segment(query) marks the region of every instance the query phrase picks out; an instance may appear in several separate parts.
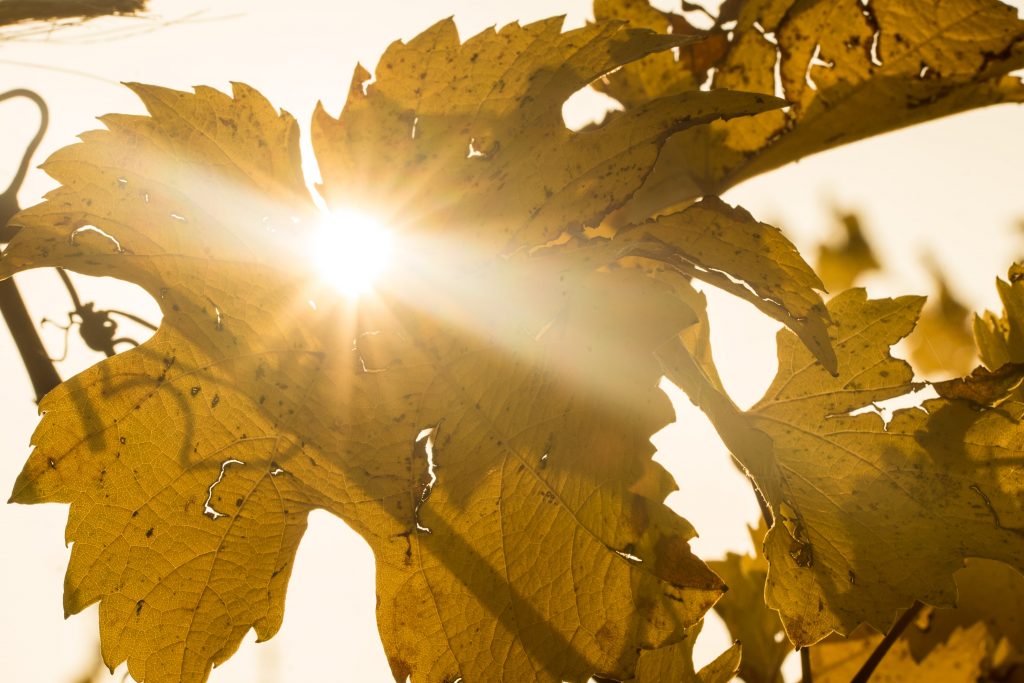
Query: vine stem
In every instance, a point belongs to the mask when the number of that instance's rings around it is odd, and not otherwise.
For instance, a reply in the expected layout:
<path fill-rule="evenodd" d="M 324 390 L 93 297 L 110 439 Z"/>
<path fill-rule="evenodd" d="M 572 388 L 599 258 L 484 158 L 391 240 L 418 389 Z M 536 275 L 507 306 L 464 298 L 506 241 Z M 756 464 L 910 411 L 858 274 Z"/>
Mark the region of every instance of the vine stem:
<path fill-rule="evenodd" d="M 0 282 L 0 310 L 14 340 L 33 386 L 37 402 L 60 383 L 61 379 L 49 357 L 34 326 L 16 285 L 12 278 Z"/>
<path fill-rule="evenodd" d="M 801 683 L 812 683 L 812 674 L 809 647 L 804 647 L 800 649 L 801 670 L 802 674 Z"/>
<path fill-rule="evenodd" d="M 866 683 L 870 678 L 881 661 L 909 624 L 913 621 L 924 606 L 923 602 L 915 601 L 912 606 L 905 611 L 864 663 L 855 676 L 851 679 L 851 683 Z"/>
<path fill-rule="evenodd" d="M 38 401 L 61 382 L 60 378 L 33 324 L 16 284 L 10 278 L 0 282 L 0 311 L 11 333 L 30 378 Z M 14 177 L 9 186 L 0 196 L 0 244 L 8 242 L 15 232 L 7 223 L 18 210 L 17 193 L 25 177 L 31 159 L 48 127 L 48 109 L 42 98 L 35 92 L 25 89 L 16 89 L 0 94 L 0 102 L 17 97 L 24 97 L 35 103 L 40 111 L 40 125 L 35 135 L 26 148 Z"/>
<path fill-rule="evenodd" d="M 42 140 L 49 124 L 49 113 L 47 105 L 40 95 L 34 91 L 22 88 L 10 90 L 0 94 L 0 102 L 15 98 L 22 98 L 29 99 L 38 107 L 40 114 L 40 121 L 37 131 L 25 149 L 18 167 L 14 176 L 6 190 L 0 196 L 0 243 L 8 243 L 16 230 L 8 226 L 9 219 L 19 210 L 17 195 L 26 176 L 31 159 Z"/>

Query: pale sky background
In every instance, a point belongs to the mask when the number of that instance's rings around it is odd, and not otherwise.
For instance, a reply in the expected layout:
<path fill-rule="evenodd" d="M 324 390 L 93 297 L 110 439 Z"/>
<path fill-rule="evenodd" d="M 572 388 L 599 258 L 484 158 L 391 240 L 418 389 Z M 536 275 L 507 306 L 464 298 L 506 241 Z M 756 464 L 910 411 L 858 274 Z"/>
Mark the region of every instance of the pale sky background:
<path fill-rule="evenodd" d="M 140 81 L 181 88 L 201 83 L 225 89 L 232 80 L 248 82 L 295 115 L 304 128 L 318 98 L 333 114 L 339 110 L 356 60 L 370 67 L 392 39 L 411 37 L 439 19 L 453 14 L 464 38 L 493 25 L 566 13 L 568 27 L 580 25 L 590 14 L 588 0 L 533 0 L 514 3 L 464 0 L 376 0 L 364 4 L 331 0 L 154 0 L 151 17 L 108 20 L 0 44 L 0 89 L 35 88 L 51 106 L 51 128 L 34 160 L 36 164 L 84 130 L 98 127 L 94 117 L 109 112 L 142 112 L 140 103 L 118 81 Z M 725 197 L 785 229 L 809 259 L 817 242 L 834 229 L 833 207 L 860 210 L 869 236 L 880 246 L 887 275 L 869 280 L 871 294 L 929 293 L 930 282 L 919 256 L 926 250 L 933 254 L 964 301 L 974 308 L 997 308 L 993 279 L 1024 253 L 1024 235 L 1017 226 L 1024 215 L 1024 109 L 1003 105 L 893 133 L 817 156 L 749 181 Z M 236 656 L 211 676 L 213 682 L 388 681 L 390 677 L 375 628 L 372 554 L 359 538 L 334 517 L 314 512 L 295 565 L 283 628 L 271 642 L 254 646 L 252 633 Z M 67 683 L 87 670 L 96 655 L 96 607 L 64 622 L 60 591 L 68 552 L 63 543 L 65 506 L 0 506 L 4 562 L 0 563 L 0 680 Z M 704 418 L 674 392 L 679 421 L 656 437 L 660 460 L 677 476 L 681 489 L 669 502 L 702 533 L 693 546 L 699 556 L 712 560 L 728 550 L 751 550 L 744 524 L 759 516 L 747 482 L 728 462 L 726 452 Z M 711 292 L 716 356 L 726 382 L 743 405 L 754 402 L 774 373 L 774 324 L 745 304 Z M 5 326 L 0 329 L 0 490 L 9 491 L 28 453 L 29 436 L 37 421 L 32 391 Z M 5 185 L 35 127 L 36 112 L 28 102 L 0 103 L 0 184 Z M 40 271 L 17 278 L 35 318 L 65 319 L 69 305 L 53 273 Z M 144 295 L 109 282 L 79 279 L 84 299 L 158 319 L 157 306 Z M 698 662 L 708 661 L 730 643 L 719 622 L 710 618 L 698 648 Z M 32 171 L 20 195 L 22 206 L 33 204 L 52 183 L 41 171 Z M 58 367 L 66 378 L 100 358 L 80 351 Z M 583 97 L 567 115 L 586 118 L 601 99 Z M 50 328 L 45 338 L 55 356 L 60 353 L 61 334 Z"/>

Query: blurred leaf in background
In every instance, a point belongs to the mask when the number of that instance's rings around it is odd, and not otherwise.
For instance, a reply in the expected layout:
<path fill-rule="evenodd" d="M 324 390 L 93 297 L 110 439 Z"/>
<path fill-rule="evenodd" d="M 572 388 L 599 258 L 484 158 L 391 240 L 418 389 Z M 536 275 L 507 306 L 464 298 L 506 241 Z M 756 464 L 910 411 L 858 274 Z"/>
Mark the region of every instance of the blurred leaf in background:
<path fill-rule="evenodd" d="M 822 243 L 818 248 L 816 270 L 829 292 L 836 294 L 853 286 L 861 275 L 878 270 L 881 266 L 876 257 L 874 251 L 864 235 L 859 214 L 837 210 L 835 214 L 842 233 L 839 239 L 832 243 Z"/>
<path fill-rule="evenodd" d="M 768 528 L 763 519 L 758 528 L 748 528 L 756 551 L 754 556 L 728 553 L 724 560 L 709 562 L 709 566 L 726 582 L 729 590 L 713 608 L 725 623 L 732 637 L 742 643 L 742 657 L 738 676 L 748 683 L 780 683 L 784 681 L 781 669 L 783 662 L 794 648 L 784 633 L 778 612 L 767 607 L 764 598 L 764 587 L 769 567 L 762 551 L 762 543 Z"/>

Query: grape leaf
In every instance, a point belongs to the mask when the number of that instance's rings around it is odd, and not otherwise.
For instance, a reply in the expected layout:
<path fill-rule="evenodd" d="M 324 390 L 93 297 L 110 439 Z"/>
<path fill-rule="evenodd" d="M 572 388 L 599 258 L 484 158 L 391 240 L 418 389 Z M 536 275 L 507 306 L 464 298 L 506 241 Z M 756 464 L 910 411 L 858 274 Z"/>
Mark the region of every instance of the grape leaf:
<path fill-rule="evenodd" d="M 763 521 L 758 529 L 749 528 L 757 553 L 753 556 L 728 553 L 725 559 L 709 562 L 709 566 L 725 581 L 730 591 L 713 607 L 726 625 L 732 637 L 744 646 L 738 676 L 747 683 L 783 683 L 782 664 L 793 648 L 784 634 L 778 613 L 765 605 L 764 588 L 769 566 L 760 549 L 766 530 Z"/>
<path fill-rule="evenodd" d="M 669 681 L 673 683 L 726 683 L 733 680 L 741 664 L 741 644 L 737 642 L 698 672 L 693 663 L 693 649 L 697 638 L 703 626 L 702 620 L 687 630 L 686 637 L 676 643 L 659 649 L 642 651 L 638 661 L 635 677 L 628 679 L 630 683 L 659 683 Z"/>
<path fill-rule="evenodd" d="M 916 371 L 926 377 L 960 375 L 970 372 L 977 362 L 974 340 L 970 330 L 970 312 L 952 291 L 942 271 L 930 256 L 925 254 L 925 263 L 938 293 L 923 309 L 916 327 L 907 340 L 908 354 Z M 879 265 L 861 228 L 861 221 L 857 215 L 848 213 L 839 216 L 845 232 L 845 240 L 836 246 L 822 244 L 819 248 L 816 268 L 824 283 L 833 291 L 845 290 L 852 286 L 861 274 L 878 269 Z"/>
<path fill-rule="evenodd" d="M 974 317 L 973 329 L 981 360 L 988 369 L 996 370 L 1010 363 L 1024 363 L 1024 283 L 1021 282 L 1024 272 L 1019 264 L 1014 264 L 1009 270 L 1008 281 L 996 278 L 996 288 L 1004 308 L 1001 314 L 987 311 Z"/>
<path fill-rule="evenodd" d="M 919 681 L 934 681 L 938 683 L 973 683 L 983 680 L 988 672 L 987 662 L 995 646 L 984 623 L 978 623 L 969 628 L 959 628 L 920 662 L 914 659 L 905 640 L 899 639 L 882 660 L 871 676 L 871 681 L 882 683 L 913 683 Z M 810 649 L 811 665 L 815 681 L 826 683 L 848 683 L 882 640 L 882 634 L 863 632 L 846 639 L 830 639 Z"/>
<path fill-rule="evenodd" d="M 870 301 L 861 290 L 851 290 L 830 301 L 829 308 L 837 327 L 838 376 L 832 378 L 788 332 L 779 333 L 779 372 L 764 398 L 744 414 L 700 376 L 682 345 L 675 341 L 658 350 L 670 377 L 698 398 L 738 460 L 748 469 L 776 516 L 764 544 L 770 567 L 766 589 L 767 605 L 779 610 L 788 635 L 796 645 L 810 645 L 834 631 L 849 633 L 862 621 L 886 632 L 898 611 L 916 600 L 947 607 L 955 603 L 954 573 L 968 556 L 1001 560 L 1020 570 L 1024 567 L 1024 476 L 1019 469 L 1022 404 L 1008 400 L 995 409 L 980 409 L 972 402 L 939 398 L 923 402 L 922 407 L 897 410 L 888 422 L 869 410 L 874 403 L 910 394 L 916 387 L 909 364 L 889 356 L 889 347 L 911 331 L 923 301 L 916 297 Z"/>
<path fill-rule="evenodd" d="M 815 269 L 824 284 L 830 291 L 841 292 L 853 286 L 861 275 L 879 269 L 880 265 L 870 244 L 864 234 L 859 216 L 853 213 L 843 213 L 837 215 L 843 231 L 841 242 L 837 244 L 821 244 L 818 249 Z"/>
<path fill-rule="evenodd" d="M 701 36 L 702 40 L 682 45 L 672 52 L 660 52 L 649 55 L 631 65 L 595 82 L 594 86 L 628 107 L 638 106 L 658 97 L 697 89 L 706 79 L 706 71 L 722 58 L 728 46 L 725 32 L 707 33 L 696 30 L 679 15 L 654 8 L 645 0 L 594 0 L 594 13 L 597 18 L 629 21 L 631 26 L 648 29 L 664 34 Z"/>
<path fill-rule="evenodd" d="M 960 375 L 970 372 L 977 364 L 976 346 L 971 331 L 971 311 L 959 300 L 951 289 L 944 275 L 935 264 L 928 258 L 927 265 L 938 292 L 923 309 L 917 325 L 907 340 L 909 358 L 918 373 L 926 377 Z"/>
<path fill-rule="evenodd" d="M 1007 363 L 993 372 L 982 366 L 977 367 L 966 377 L 932 383 L 933 387 L 941 397 L 966 400 L 980 407 L 994 407 L 1016 394 L 1024 381 L 1024 365 L 1013 363 Z"/>
<path fill-rule="evenodd" d="M 912 623 L 908 625 L 871 678 L 885 681 L 950 680 L 974 681 L 979 680 L 1007 681 L 1019 679 L 1024 659 L 1024 652 L 1021 648 L 1024 631 L 1021 627 L 1024 576 L 1009 566 L 995 561 L 972 558 L 955 575 L 958 593 L 956 609 L 938 609 L 926 606 Z M 817 678 L 828 681 L 848 681 L 882 640 L 882 634 L 860 627 L 848 638 L 831 636 L 811 649 L 812 667 Z"/>
<path fill-rule="evenodd" d="M 754 304 L 763 312 L 779 320 L 792 329 L 828 370 L 835 372 L 836 360 L 829 336 L 829 315 L 819 293 L 824 286 L 790 241 L 776 228 L 757 221 L 742 208 L 732 207 L 715 197 L 708 197 L 681 211 L 665 215 L 621 232 L 620 240 L 630 241 L 640 238 L 644 242 L 636 248 L 636 253 L 669 263 L 682 273 L 715 285 Z"/>
<path fill-rule="evenodd" d="M 592 236 L 572 242 L 571 258 L 589 263 L 627 263 L 667 282 L 694 311 L 703 311 L 706 305 L 689 284 L 691 278 L 702 280 L 747 301 L 793 330 L 829 372 L 836 369 L 836 360 L 829 332 L 830 318 L 820 293 L 823 285 L 789 240 L 777 228 L 757 221 L 744 209 L 728 205 L 716 197 L 707 197 L 684 209 L 642 223 L 623 227 L 607 238 L 596 231 Z M 717 374 L 710 359 L 709 347 L 705 339 L 703 343 L 709 372 Z M 687 335 L 703 327 L 690 325 Z"/>
<path fill-rule="evenodd" d="M 312 131 L 329 207 L 362 210 L 390 224 L 398 244 L 391 276 L 358 302 L 329 290 L 308 268 L 317 213 L 301 177 L 297 123 L 247 86 L 235 85 L 232 97 L 204 87 L 189 93 L 133 84 L 150 115 L 103 117 L 105 128 L 54 154 L 44 167 L 62 185 L 13 221 L 21 228 L 0 261 L 0 277 L 49 264 L 137 283 L 158 299 L 165 318 L 153 338 L 72 378 L 45 397 L 31 455 L 14 487 L 13 501 L 71 503 L 66 538 L 73 546 L 64 588 L 67 614 L 99 601 L 103 657 L 111 667 L 125 660 L 137 681 L 201 681 L 233 653 L 250 627 L 266 640 L 281 626 L 286 585 L 310 509 L 325 508 L 363 535 L 377 557 L 378 625 L 395 679 L 557 681 L 633 675 L 639 650 L 678 641 L 720 595 L 722 581 L 688 551 L 693 528 L 662 504 L 675 483 L 651 458 L 650 436 L 673 419 L 653 350 L 698 320 L 685 298 L 648 270 L 614 267 L 623 244 L 581 246 L 580 228 L 597 224 L 641 184 L 669 133 L 723 117 L 758 113 L 781 103 L 758 94 L 688 92 L 651 102 L 600 128 L 573 134 L 560 119 L 564 98 L 615 67 L 687 41 L 606 22 L 562 34 L 560 19 L 485 32 L 461 44 L 451 20 L 386 50 L 372 83 L 360 67 L 339 119 L 317 110 Z"/>
<path fill-rule="evenodd" d="M 973 558 L 955 576 L 958 594 L 956 609 L 930 609 L 923 620 L 908 627 L 901 638 L 908 643 L 913 657 L 920 661 L 949 638 L 957 628 L 968 628 L 979 622 L 987 625 L 987 633 L 998 642 L 987 665 L 992 672 L 1018 667 L 1015 672 L 1018 678 L 1024 673 L 1024 576 L 1012 568 L 1000 562 Z M 1006 680 L 1010 676 L 1005 676 L 996 680 Z"/>
<path fill-rule="evenodd" d="M 720 58 L 710 65 L 680 59 L 674 77 L 663 62 L 633 64 L 595 84 L 614 96 L 625 91 L 624 103 L 628 108 L 645 101 L 634 83 L 657 82 L 650 95 L 694 87 L 712 73 L 712 86 L 781 96 L 793 104 L 788 110 L 765 113 L 747 120 L 718 124 L 673 136 L 644 188 L 618 216 L 619 223 L 641 220 L 664 208 L 707 194 L 719 194 L 742 180 L 816 152 L 895 129 L 977 107 L 1024 100 L 1024 86 L 1008 73 L 1024 67 L 1024 22 L 1018 19 L 1016 9 L 997 0 L 967 0 L 953 3 L 942 0 L 838 0 L 746 0 L 736 8 L 736 24 L 727 31 L 720 25 L 701 33 L 677 15 L 670 17 L 674 33 L 700 33 L 716 46 L 725 36 L 730 39 Z M 646 23 L 632 0 L 595 2 L 595 16 L 634 16 Z M 645 69 L 656 69 L 652 74 L 637 73 Z"/>

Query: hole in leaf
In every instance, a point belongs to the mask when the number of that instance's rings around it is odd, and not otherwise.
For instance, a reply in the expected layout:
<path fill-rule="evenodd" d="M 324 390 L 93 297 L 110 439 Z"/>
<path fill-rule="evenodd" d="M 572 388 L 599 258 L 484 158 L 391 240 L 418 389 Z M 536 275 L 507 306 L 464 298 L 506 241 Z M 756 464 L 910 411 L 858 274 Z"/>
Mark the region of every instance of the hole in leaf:
<path fill-rule="evenodd" d="M 588 86 L 577 91 L 567 98 L 562 107 L 562 117 L 564 125 L 570 130 L 578 131 L 591 125 L 597 125 L 605 120 L 610 112 L 623 110 L 623 105 L 613 98 Z"/>
<path fill-rule="evenodd" d="M 476 138 L 471 138 L 471 139 L 468 145 L 467 158 L 483 158 L 487 156 L 475 147 Z"/>
<path fill-rule="evenodd" d="M 219 475 L 215 481 L 211 483 L 208 489 L 208 494 L 204 506 L 204 513 L 214 520 L 227 515 L 213 508 L 211 503 L 216 486 L 220 484 L 224 477 L 227 467 L 233 464 L 245 465 L 243 461 L 236 459 L 229 459 L 221 463 Z"/>
<path fill-rule="evenodd" d="M 90 233 L 95 233 L 110 241 L 114 246 L 117 253 L 125 253 L 119 241 L 115 237 L 98 227 L 90 225 L 86 225 L 75 229 L 70 235 L 69 240 L 71 245 L 76 245 L 79 238 L 83 235 Z"/>
<path fill-rule="evenodd" d="M 420 479 L 418 483 L 421 487 L 414 505 L 414 517 L 417 531 L 425 533 L 431 533 L 431 529 L 422 524 L 419 517 L 422 506 L 429 498 L 433 488 L 437 481 L 436 470 L 433 448 L 437 426 L 423 429 L 418 433 L 414 446 L 414 455 L 422 455 L 426 460 L 426 480 Z"/>
<path fill-rule="evenodd" d="M 879 49 L 880 31 L 875 31 L 873 35 L 869 53 L 870 55 L 870 60 L 873 65 L 879 67 L 883 65 L 883 64 L 879 56 Z"/>
<path fill-rule="evenodd" d="M 820 57 L 820 44 L 816 45 L 813 53 L 808 63 L 805 75 L 805 82 L 812 90 L 817 91 L 818 87 L 812 76 L 812 71 L 815 67 L 824 68 L 834 68 L 834 62 L 826 61 Z"/>

